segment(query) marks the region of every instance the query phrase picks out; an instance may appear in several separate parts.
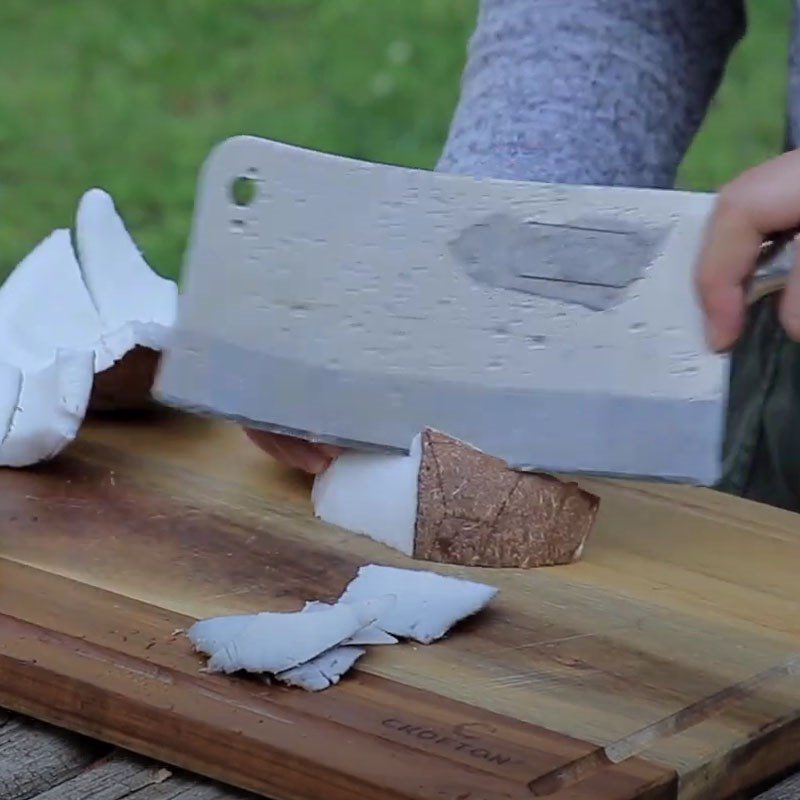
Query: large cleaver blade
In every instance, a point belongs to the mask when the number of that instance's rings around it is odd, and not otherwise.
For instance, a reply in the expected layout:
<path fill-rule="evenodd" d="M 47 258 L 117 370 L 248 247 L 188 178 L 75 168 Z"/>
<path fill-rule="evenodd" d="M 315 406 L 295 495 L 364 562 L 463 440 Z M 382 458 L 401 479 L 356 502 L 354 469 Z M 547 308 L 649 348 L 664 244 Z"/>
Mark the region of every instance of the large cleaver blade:
<path fill-rule="evenodd" d="M 729 376 L 729 358 L 707 351 L 691 275 L 714 195 L 698 193 L 477 179 L 357 161 L 253 137 L 234 137 L 217 146 L 202 169 L 181 288 L 176 331 L 163 359 L 154 394 L 162 401 L 194 412 L 230 418 L 246 425 L 364 449 L 407 452 L 413 437 L 424 427 L 442 430 L 524 470 L 596 474 L 712 485 L 719 478 Z M 783 241 L 765 254 L 761 275 L 779 287 L 793 256 Z"/>

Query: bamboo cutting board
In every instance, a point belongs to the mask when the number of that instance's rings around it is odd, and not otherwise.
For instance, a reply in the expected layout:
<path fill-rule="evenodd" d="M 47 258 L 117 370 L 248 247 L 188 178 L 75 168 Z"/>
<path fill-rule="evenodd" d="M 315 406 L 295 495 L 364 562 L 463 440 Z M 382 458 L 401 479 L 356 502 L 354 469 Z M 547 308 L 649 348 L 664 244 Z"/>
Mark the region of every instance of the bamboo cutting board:
<path fill-rule="evenodd" d="M 564 768 L 564 783 L 532 784 L 558 800 L 688 798 L 721 800 L 800 764 L 800 682 L 791 659 L 800 649 L 800 527 L 797 516 L 705 491 L 602 482 L 586 483 L 603 498 L 598 526 L 580 565 L 526 572 L 431 568 L 493 583 L 501 590 L 488 612 L 455 629 L 447 640 L 430 646 L 374 647 L 340 685 L 320 695 L 206 674 L 184 638 L 172 634 L 198 617 L 244 611 L 297 609 L 305 599 L 334 600 L 364 562 L 420 566 L 380 546 L 322 524 L 311 517 L 308 482 L 271 464 L 236 428 L 168 414 L 158 421 L 88 424 L 79 442 L 51 466 L 0 475 L 0 705 L 279 800 L 489 800 L 533 798 L 531 782 Z M 610 745 L 624 760 L 611 766 L 598 757 L 598 746 Z"/>

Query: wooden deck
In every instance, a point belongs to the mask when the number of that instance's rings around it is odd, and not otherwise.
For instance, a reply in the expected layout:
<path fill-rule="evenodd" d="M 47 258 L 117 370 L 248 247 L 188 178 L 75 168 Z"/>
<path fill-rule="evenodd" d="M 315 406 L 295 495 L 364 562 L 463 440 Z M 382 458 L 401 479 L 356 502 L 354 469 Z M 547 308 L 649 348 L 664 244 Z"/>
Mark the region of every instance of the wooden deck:
<path fill-rule="evenodd" d="M 252 796 L 189 776 L 85 738 L 25 718 L 0 711 L 0 800 L 252 800 Z"/>

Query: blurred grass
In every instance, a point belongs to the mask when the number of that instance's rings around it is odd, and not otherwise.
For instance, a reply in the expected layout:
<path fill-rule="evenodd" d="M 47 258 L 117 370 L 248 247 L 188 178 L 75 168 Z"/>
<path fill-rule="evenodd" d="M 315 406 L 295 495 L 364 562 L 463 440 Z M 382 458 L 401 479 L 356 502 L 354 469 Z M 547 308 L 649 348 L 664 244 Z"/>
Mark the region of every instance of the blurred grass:
<path fill-rule="evenodd" d="M 186 239 L 198 167 L 213 145 L 231 134 L 250 133 L 361 158 L 422 167 L 432 167 L 441 148 L 456 99 L 466 42 L 475 22 L 476 0 L 153 0 L 2 0 L 0 7 L 0 277 L 54 227 L 70 225 L 78 197 L 94 184 L 110 191 L 151 264 L 166 275 L 177 273 Z M 751 4 L 751 32 L 735 55 L 720 96 L 681 173 L 682 186 L 711 189 L 744 168 L 781 148 L 790 3 L 771 0 Z"/>

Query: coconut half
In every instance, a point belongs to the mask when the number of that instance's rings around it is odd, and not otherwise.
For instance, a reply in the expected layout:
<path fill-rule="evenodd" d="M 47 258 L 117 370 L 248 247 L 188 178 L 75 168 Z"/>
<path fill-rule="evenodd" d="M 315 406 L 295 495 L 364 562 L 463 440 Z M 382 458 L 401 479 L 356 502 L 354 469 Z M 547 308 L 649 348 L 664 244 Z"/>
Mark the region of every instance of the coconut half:
<path fill-rule="evenodd" d="M 43 240 L 14 270 L 0 288 L 0 361 L 4 362 L 0 408 L 0 423 L 6 423 L 0 451 L 0 466 L 24 467 L 53 457 L 75 438 L 85 414 L 91 391 L 96 363 L 106 358 L 100 320 L 85 287 L 67 230 L 57 230 Z"/>
<path fill-rule="evenodd" d="M 509 468 L 506 463 L 446 434 L 427 429 L 413 441 L 409 455 L 383 455 L 348 452 L 338 457 L 314 482 L 312 497 L 315 515 L 326 522 L 369 537 L 416 559 L 468 566 L 527 568 L 570 563 L 579 559 L 596 518 L 600 498 L 571 483 L 546 474 L 518 472 Z"/>
<path fill-rule="evenodd" d="M 161 347 L 176 315 L 177 285 L 156 275 L 143 260 L 107 193 L 95 188 L 84 195 L 78 209 L 77 238 L 81 255 L 80 264 L 67 229 L 56 230 L 37 245 L 19 264 L 0 287 L 0 466 L 23 467 L 54 457 L 75 438 L 92 401 L 101 408 L 140 407 L 148 401 L 159 355 L 153 351 Z"/>

